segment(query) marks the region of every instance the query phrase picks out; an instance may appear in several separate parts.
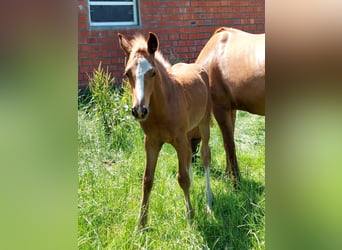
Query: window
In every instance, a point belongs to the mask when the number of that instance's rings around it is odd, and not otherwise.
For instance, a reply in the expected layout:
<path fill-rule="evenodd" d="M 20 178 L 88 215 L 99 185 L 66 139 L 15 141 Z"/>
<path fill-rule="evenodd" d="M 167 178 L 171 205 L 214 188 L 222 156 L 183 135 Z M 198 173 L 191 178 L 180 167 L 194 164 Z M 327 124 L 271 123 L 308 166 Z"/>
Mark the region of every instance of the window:
<path fill-rule="evenodd" d="M 90 26 L 119 26 L 138 25 L 138 11 L 137 0 L 89 0 L 89 4 Z"/>

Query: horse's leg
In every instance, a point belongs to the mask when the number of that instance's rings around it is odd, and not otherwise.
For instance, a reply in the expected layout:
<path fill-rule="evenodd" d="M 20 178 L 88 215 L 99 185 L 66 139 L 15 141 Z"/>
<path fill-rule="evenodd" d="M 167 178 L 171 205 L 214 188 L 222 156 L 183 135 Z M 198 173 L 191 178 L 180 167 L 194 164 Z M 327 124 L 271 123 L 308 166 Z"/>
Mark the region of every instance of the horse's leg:
<path fill-rule="evenodd" d="M 179 166 L 177 177 L 178 182 L 184 193 L 187 211 L 187 215 L 190 220 L 191 222 L 194 216 L 194 212 L 191 204 L 190 197 L 189 189 L 190 187 L 190 178 L 189 173 L 191 161 L 191 148 L 186 134 L 180 136 L 171 144 L 175 147 L 177 154 L 178 158 Z"/>
<path fill-rule="evenodd" d="M 191 141 L 192 158 L 192 161 L 190 162 L 195 163 L 196 161 L 197 155 L 196 155 L 198 151 L 198 144 L 200 143 L 201 139 L 202 138 L 192 138 Z"/>
<path fill-rule="evenodd" d="M 211 154 L 209 146 L 210 130 L 210 114 L 209 112 L 209 117 L 201 124 L 199 126 L 200 131 L 202 140 L 201 151 L 201 157 L 205 172 L 206 178 L 206 186 L 207 206 L 207 212 L 211 212 L 211 210 L 213 203 L 213 196 L 210 184 L 210 172 Z"/>
<path fill-rule="evenodd" d="M 198 151 L 198 146 L 201 140 L 200 132 L 197 126 L 196 128 L 195 128 L 189 132 L 188 133 L 188 140 L 189 140 L 191 144 L 192 156 L 192 163 L 196 162 L 197 155 L 196 155 Z"/>
<path fill-rule="evenodd" d="M 232 123 L 233 129 L 233 136 L 235 132 L 235 124 L 236 118 L 237 110 L 231 110 Z"/>
<path fill-rule="evenodd" d="M 159 142 L 153 141 L 148 137 L 146 135 L 145 140 L 146 161 L 146 165 L 142 184 L 143 193 L 142 197 L 140 215 L 140 221 L 139 223 L 141 227 L 144 227 L 147 221 L 149 202 L 149 198 L 150 194 L 153 184 L 155 169 L 159 152 L 160 152 L 163 143 Z"/>
<path fill-rule="evenodd" d="M 240 182 L 241 176 L 240 178 L 240 173 L 236 157 L 234 137 L 234 125 L 236 110 L 227 110 L 219 106 L 214 105 L 213 110 L 214 115 L 219 125 L 223 138 L 224 143 L 224 147 L 226 154 L 226 174 L 230 173 L 233 180 L 233 184 L 236 189 L 236 182 Z"/>

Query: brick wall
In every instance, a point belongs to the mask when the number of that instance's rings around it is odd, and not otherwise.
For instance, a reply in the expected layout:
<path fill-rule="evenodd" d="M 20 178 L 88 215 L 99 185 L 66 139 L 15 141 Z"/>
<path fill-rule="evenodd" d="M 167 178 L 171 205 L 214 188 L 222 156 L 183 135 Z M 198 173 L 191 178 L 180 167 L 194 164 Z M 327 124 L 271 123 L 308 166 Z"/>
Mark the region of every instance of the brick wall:
<path fill-rule="evenodd" d="M 160 42 L 160 47 L 165 57 L 169 59 L 172 63 L 180 61 L 191 63 L 195 61 L 200 51 L 216 29 L 222 26 L 232 27 L 244 30 L 253 33 L 261 33 L 265 32 L 265 2 L 260 0 L 238 1 L 217 1 L 183 0 L 174 1 L 166 0 L 139 0 L 140 12 L 140 29 L 120 29 L 92 30 L 89 25 L 88 16 L 88 0 L 78 0 L 78 15 L 79 21 L 78 25 L 79 59 L 79 89 L 86 87 L 88 83 L 88 78 L 87 74 L 91 73 L 93 69 L 98 67 L 99 62 L 102 61 L 102 65 L 110 71 L 119 83 L 124 67 L 124 54 L 119 47 L 117 33 L 121 32 L 129 37 L 140 31 L 144 36 L 150 31 L 154 32 L 158 35 Z"/>

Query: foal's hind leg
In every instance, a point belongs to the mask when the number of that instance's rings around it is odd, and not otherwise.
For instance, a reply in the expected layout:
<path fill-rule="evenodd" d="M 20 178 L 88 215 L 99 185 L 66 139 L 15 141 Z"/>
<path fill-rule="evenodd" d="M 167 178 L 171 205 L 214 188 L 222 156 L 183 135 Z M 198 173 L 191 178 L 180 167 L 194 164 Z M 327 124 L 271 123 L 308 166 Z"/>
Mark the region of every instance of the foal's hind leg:
<path fill-rule="evenodd" d="M 161 152 L 160 151 L 163 144 L 164 143 L 151 141 L 148 137 L 145 137 L 145 141 L 146 161 L 146 165 L 143 180 L 142 186 L 143 192 L 141 204 L 140 216 L 139 223 L 141 227 L 144 227 L 147 221 L 149 202 L 149 198 L 150 194 L 153 184 L 155 169 L 159 152 Z"/>
<path fill-rule="evenodd" d="M 191 144 L 192 156 L 192 163 L 196 162 L 197 154 L 198 150 L 198 146 L 201 140 L 201 137 L 200 132 L 198 127 L 197 127 L 188 132 L 188 138 Z"/>
<path fill-rule="evenodd" d="M 207 206 L 207 212 L 211 212 L 211 210 L 213 203 L 213 196 L 210 184 L 210 172 L 211 154 L 209 146 L 210 130 L 210 126 L 209 122 L 210 122 L 209 118 L 206 120 L 201 124 L 199 126 L 200 131 L 202 140 L 201 151 L 201 157 L 205 172 L 206 178 L 206 186 Z"/>
<path fill-rule="evenodd" d="M 226 173 L 230 173 L 232 178 L 234 187 L 237 188 L 237 182 L 240 182 L 241 177 L 240 176 L 240 172 L 237 161 L 236 156 L 234 137 L 235 116 L 236 112 L 235 110 L 227 110 L 214 104 L 213 111 L 214 115 L 220 127 L 223 138 L 224 143 L 224 147 L 226 154 Z"/>
<path fill-rule="evenodd" d="M 192 158 L 191 162 L 194 163 L 195 163 L 198 156 L 197 157 L 198 149 L 198 144 L 200 143 L 201 139 L 202 138 L 192 138 L 191 141 Z"/>
<path fill-rule="evenodd" d="M 177 154 L 178 158 L 179 166 L 177 177 L 179 184 L 183 191 L 185 198 L 186 205 L 188 218 L 192 220 L 194 216 L 194 212 L 191 204 L 190 197 L 189 189 L 191 184 L 190 181 L 189 170 L 191 162 L 191 148 L 186 134 L 183 135 L 178 137 L 172 145 L 175 147 Z"/>

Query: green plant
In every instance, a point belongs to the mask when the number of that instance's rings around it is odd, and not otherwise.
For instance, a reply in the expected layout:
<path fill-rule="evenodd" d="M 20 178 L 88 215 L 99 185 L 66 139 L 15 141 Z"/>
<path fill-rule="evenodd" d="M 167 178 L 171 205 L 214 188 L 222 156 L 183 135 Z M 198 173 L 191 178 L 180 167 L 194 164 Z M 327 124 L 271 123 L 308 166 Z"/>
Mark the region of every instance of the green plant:
<path fill-rule="evenodd" d="M 102 68 L 100 63 L 97 69 L 94 70 L 92 77 L 89 78 L 89 89 L 91 93 L 92 97 L 92 101 L 93 101 L 95 105 L 94 109 L 97 117 L 103 126 L 105 132 L 108 137 L 110 135 L 113 129 L 114 123 L 113 113 L 115 100 L 114 99 L 115 95 L 114 95 L 112 90 L 114 81 L 114 78 L 111 78 L 111 74 L 109 73 L 107 68 L 106 73 Z"/>
<path fill-rule="evenodd" d="M 115 79 L 113 78 L 108 70 L 104 71 L 100 63 L 97 69 L 94 70 L 92 77 L 89 77 L 89 90 L 91 94 L 90 109 L 92 109 L 91 113 L 95 116 L 96 122 L 103 132 L 104 139 L 111 149 L 119 150 L 124 149 L 129 149 L 131 146 L 132 140 L 127 140 L 127 134 L 136 133 L 137 124 L 133 120 L 130 113 L 131 100 L 128 82 L 123 81 L 121 88 L 115 88 L 114 83 Z"/>

